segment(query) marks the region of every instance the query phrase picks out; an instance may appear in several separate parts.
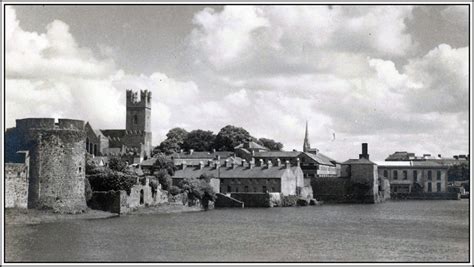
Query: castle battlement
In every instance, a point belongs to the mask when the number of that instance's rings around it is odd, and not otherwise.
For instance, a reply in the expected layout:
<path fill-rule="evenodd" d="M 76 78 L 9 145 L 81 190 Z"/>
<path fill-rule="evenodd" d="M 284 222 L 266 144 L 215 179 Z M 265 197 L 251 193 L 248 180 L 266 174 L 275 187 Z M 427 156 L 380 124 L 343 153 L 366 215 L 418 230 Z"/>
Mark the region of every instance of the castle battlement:
<path fill-rule="evenodd" d="M 127 107 L 140 107 L 151 108 L 151 91 L 145 90 L 140 90 L 140 95 L 132 90 L 127 90 L 126 93 L 126 101 Z"/>
<path fill-rule="evenodd" d="M 57 130 L 59 129 L 70 130 L 85 131 L 85 122 L 81 120 L 69 119 L 58 119 L 58 122 L 56 122 L 55 118 L 27 118 L 23 119 L 16 119 L 16 128 L 21 131 L 24 131 L 34 129 Z"/>

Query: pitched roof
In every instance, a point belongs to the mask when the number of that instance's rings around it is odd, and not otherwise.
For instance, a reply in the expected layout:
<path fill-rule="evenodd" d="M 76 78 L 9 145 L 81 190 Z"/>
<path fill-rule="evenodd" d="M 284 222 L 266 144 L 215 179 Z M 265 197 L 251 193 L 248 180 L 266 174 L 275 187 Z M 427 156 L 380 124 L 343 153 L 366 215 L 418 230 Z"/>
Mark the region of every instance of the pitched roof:
<path fill-rule="evenodd" d="M 253 141 L 249 141 L 241 144 L 240 144 L 233 149 L 237 149 L 242 148 L 253 149 L 267 150 L 269 149 Z"/>
<path fill-rule="evenodd" d="M 342 163 L 343 164 L 353 165 L 354 164 L 360 164 L 375 165 L 375 163 L 367 159 L 363 158 L 361 159 L 350 159 Z"/>
<path fill-rule="evenodd" d="M 193 151 L 192 153 L 188 152 L 175 152 L 168 156 L 169 157 L 173 159 L 212 159 L 216 157 L 216 156 L 220 156 L 222 158 L 226 158 L 234 156 L 234 152 L 230 151 L 218 151 L 214 152 L 202 151 Z"/>
<path fill-rule="evenodd" d="M 293 157 L 295 158 L 299 156 L 302 152 L 296 151 L 263 151 L 259 152 L 255 152 L 254 157 L 257 158 L 263 157 L 272 158 L 288 158 Z"/>
<path fill-rule="evenodd" d="M 121 137 L 125 136 L 126 130 L 122 129 L 101 129 L 100 131 L 102 132 L 104 136 L 106 136 L 110 138 L 112 137 L 123 138 Z"/>
<path fill-rule="evenodd" d="M 314 153 L 302 152 L 306 155 L 320 164 L 325 165 L 334 166 L 334 163 L 332 162 L 336 162 L 336 161 L 328 157 L 321 153 L 313 154 Z"/>
<path fill-rule="evenodd" d="M 197 178 L 204 174 L 213 177 L 217 177 L 225 179 L 228 178 L 281 178 L 285 172 L 290 171 L 295 172 L 298 167 L 294 166 L 287 169 L 285 166 L 273 166 L 269 168 L 265 166 L 261 167 L 257 166 L 250 168 L 247 166 L 236 166 L 235 168 L 229 167 L 229 168 L 222 166 L 218 169 L 214 167 L 210 166 L 206 166 L 201 169 L 198 167 L 193 167 L 177 170 L 173 176 L 173 178 Z"/>

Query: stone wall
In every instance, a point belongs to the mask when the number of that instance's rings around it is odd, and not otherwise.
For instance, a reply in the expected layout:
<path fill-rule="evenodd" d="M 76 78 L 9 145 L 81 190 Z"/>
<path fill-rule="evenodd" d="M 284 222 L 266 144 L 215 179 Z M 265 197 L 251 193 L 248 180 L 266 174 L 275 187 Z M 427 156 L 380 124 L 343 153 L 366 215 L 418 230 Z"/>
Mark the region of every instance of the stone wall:
<path fill-rule="evenodd" d="M 233 207 L 243 208 L 244 207 L 244 203 L 243 202 L 229 196 L 219 193 L 217 193 L 216 196 L 215 206 L 216 208 Z"/>
<path fill-rule="evenodd" d="M 27 208 L 28 200 L 28 183 L 29 181 L 28 176 L 29 170 L 28 166 L 28 162 L 24 163 L 5 163 L 5 208 Z"/>
<path fill-rule="evenodd" d="M 101 191 L 97 192 L 98 191 L 93 192 L 92 200 L 87 204 L 93 209 L 97 209 L 121 214 L 128 213 L 141 207 L 154 206 L 165 203 L 168 203 L 168 192 L 161 189 L 160 184 L 155 193 L 149 185 L 149 178 L 142 178 L 140 182 L 132 187 L 129 195 L 125 190 L 115 191 L 109 191 L 105 192 Z"/>
<path fill-rule="evenodd" d="M 34 130 L 36 138 L 30 151 L 31 167 L 28 206 L 39 208 L 51 208 L 58 212 L 74 213 L 83 211 L 87 208 L 84 194 L 85 164 L 85 131 L 59 129 L 48 130 Z"/>
<path fill-rule="evenodd" d="M 271 207 L 270 195 L 267 193 L 231 193 L 231 197 L 243 202 L 245 207 Z"/>
<path fill-rule="evenodd" d="M 312 181 L 313 197 L 317 199 L 317 200 L 333 202 L 346 202 L 350 191 L 351 183 L 349 178 L 314 178 Z"/>

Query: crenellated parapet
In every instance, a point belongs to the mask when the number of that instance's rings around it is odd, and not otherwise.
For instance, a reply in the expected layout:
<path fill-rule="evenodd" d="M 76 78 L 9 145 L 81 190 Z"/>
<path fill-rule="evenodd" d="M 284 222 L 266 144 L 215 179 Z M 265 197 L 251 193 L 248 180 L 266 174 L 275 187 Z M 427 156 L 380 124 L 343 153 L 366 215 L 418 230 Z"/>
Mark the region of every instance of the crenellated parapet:
<path fill-rule="evenodd" d="M 140 90 L 140 94 L 137 93 L 139 92 L 135 92 L 132 90 L 127 90 L 126 93 L 126 101 L 127 107 L 142 107 L 151 108 L 151 91 L 145 90 Z"/>

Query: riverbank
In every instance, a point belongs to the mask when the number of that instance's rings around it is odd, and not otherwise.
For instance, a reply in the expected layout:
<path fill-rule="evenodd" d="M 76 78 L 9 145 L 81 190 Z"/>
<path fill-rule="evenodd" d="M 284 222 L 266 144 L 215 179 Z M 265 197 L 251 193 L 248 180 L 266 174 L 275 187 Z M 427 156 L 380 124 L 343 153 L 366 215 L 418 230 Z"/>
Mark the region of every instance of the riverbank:
<path fill-rule="evenodd" d="M 200 206 L 192 206 L 194 207 L 185 206 L 180 203 L 168 203 L 157 206 L 142 207 L 134 210 L 129 213 L 121 215 L 104 211 L 89 209 L 85 212 L 80 214 L 65 214 L 55 213 L 50 210 L 20 209 L 5 209 L 5 223 L 8 225 L 34 224 L 58 222 L 70 220 L 79 220 L 102 219 L 121 216 L 155 214 L 164 214 L 188 212 L 204 211 Z"/>
<path fill-rule="evenodd" d="M 5 209 L 5 222 L 7 225 L 30 224 L 35 224 L 57 222 L 70 220 L 87 219 L 102 219 L 115 217 L 120 215 L 103 211 L 88 209 L 86 212 L 78 214 L 66 214 L 54 213 L 53 211 L 49 210 L 23 209 Z"/>

